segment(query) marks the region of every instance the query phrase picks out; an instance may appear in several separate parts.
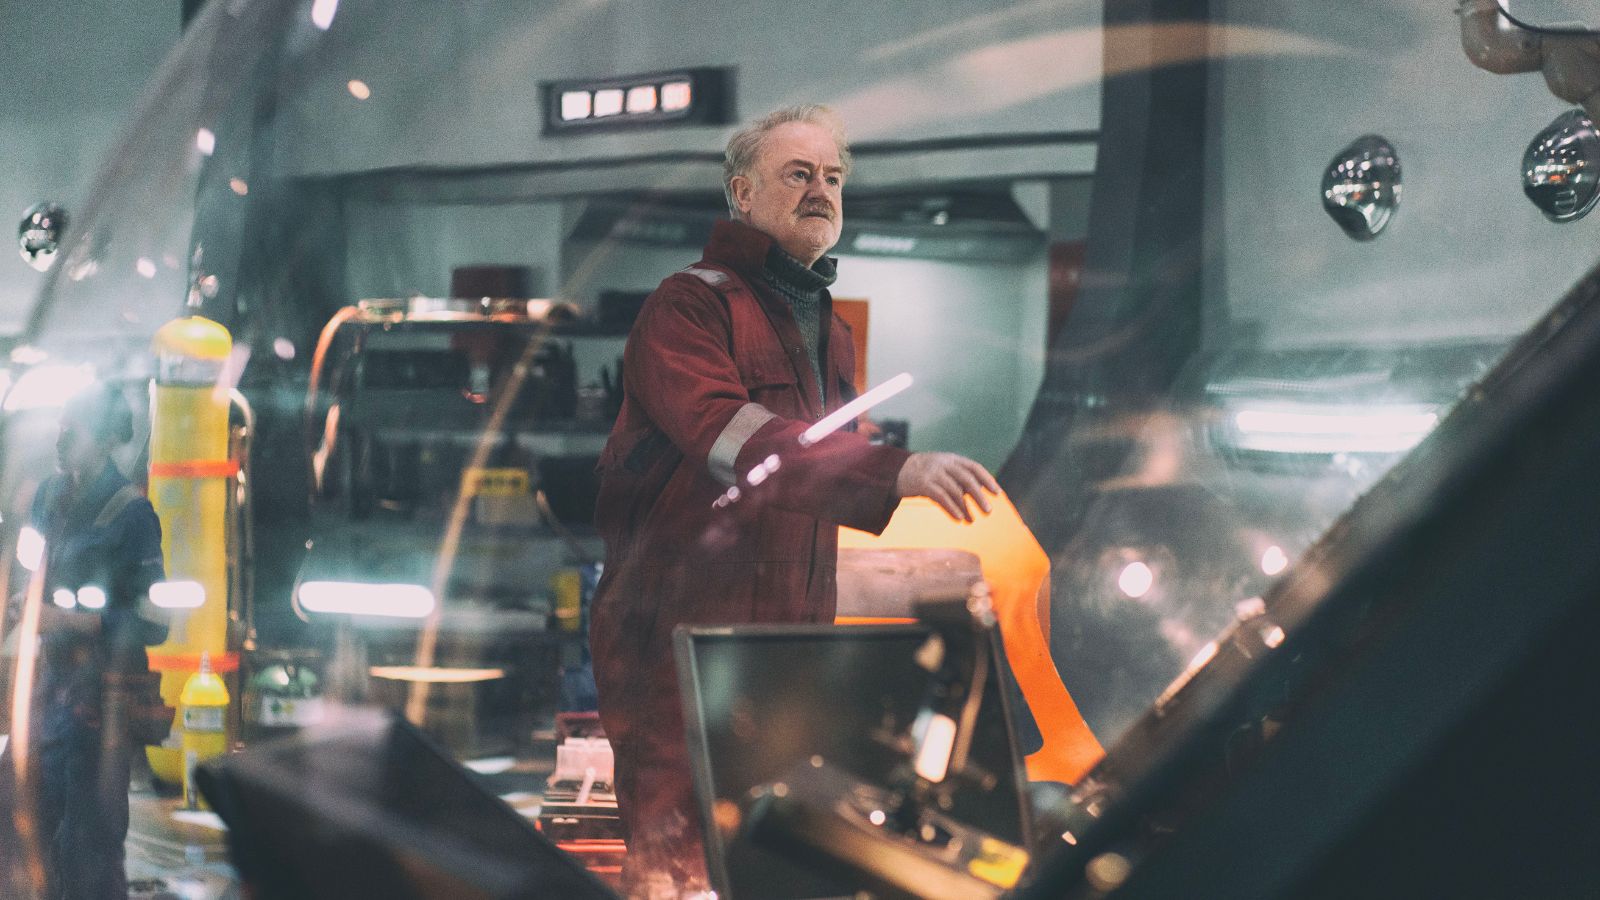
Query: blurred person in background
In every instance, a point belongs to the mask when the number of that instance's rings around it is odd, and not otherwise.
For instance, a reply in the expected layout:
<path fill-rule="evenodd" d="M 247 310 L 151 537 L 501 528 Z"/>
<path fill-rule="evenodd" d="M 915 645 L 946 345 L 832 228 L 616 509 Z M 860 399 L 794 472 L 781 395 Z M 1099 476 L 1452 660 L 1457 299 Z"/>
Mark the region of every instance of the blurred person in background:
<path fill-rule="evenodd" d="M 152 703 L 160 711 L 156 680 L 149 675 L 146 647 L 165 640 L 167 625 L 148 599 L 149 587 L 164 576 L 160 523 L 149 501 L 117 468 L 111 453 L 133 437 L 132 412 L 117 385 L 99 384 L 70 399 L 63 412 L 57 444 L 59 473 L 43 482 L 34 496 L 30 524 L 45 540 L 37 667 L 30 705 L 27 775 L 19 781 L 15 746 L 8 746 L 0 759 L 0 876 L 31 882 L 42 869 L 44 897 L 53 900 L 123 900 L 127 895 L 123 853 L 129 818 L 130 754 L 138 748 L 128 729 L 146 728 Z M 5 621 L 17 623 L 21 615 L 14 608 Z"/>

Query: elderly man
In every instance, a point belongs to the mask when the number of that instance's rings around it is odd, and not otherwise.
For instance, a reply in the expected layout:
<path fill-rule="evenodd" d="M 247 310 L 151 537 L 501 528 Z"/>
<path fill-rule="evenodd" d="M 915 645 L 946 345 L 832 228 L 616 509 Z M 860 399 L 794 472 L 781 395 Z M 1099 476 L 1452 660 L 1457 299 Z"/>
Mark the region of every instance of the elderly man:
<path fill-rule="evenodd" d="M 670 638 L 677 624 L 833 621 L 838 525 L 880 532 L 903 496 L 929 496 L 957 520 L 971 521 L 967 497 L 987 513 L 985 491 L 998 492 L 994 478 L 977 463 L 950 453 L 915 453 L 877 445 L 846 429 L 803 447 L 799 436 L 812 424 L 853 397 L 853 346 L 847 327 L 830 309 L 836 261 L 823 255 L 840 238 L 843 186 L 851 163 L 841 126 L 824 106 L 780 108 L 733 136 L 727 147 L 723 181 L 733 221 L 717 222 L 699 263 L 666 279 L 643 305 L 626 347 L 624 404 L 601 459 L 597 523 L 607 545 L 607 565 L 594 602 L 591 635 L 602 719 L 615 751 L 619 805 L 629 837 L 629 878 L 637 892 L 645 875 L 691 890 L 704 886 L 704 864 Z"/>

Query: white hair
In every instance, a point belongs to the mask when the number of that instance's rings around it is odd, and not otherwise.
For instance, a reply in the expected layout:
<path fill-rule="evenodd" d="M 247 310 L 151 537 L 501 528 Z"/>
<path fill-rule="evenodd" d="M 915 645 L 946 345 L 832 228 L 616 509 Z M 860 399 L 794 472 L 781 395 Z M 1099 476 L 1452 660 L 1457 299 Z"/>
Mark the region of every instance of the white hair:
<path fill-rule="evenodd" d="M 777 109 L 736 132 L 729 140 L 726 147 L 723 174 L 725 196 L 731 217 L 738 220 L 741 216 L 733 195 L 732 181 L 735 176 L 748 176 L 755 163 L 767 135 L 778 126 L 792 122 L 804 122 L 820 126 L 829 131 L 836 143 L 841 166 L 847 177 L 851 167 L 851 156 L 842 123 L 831 108 L 818 104 L 797 104 Z"/>

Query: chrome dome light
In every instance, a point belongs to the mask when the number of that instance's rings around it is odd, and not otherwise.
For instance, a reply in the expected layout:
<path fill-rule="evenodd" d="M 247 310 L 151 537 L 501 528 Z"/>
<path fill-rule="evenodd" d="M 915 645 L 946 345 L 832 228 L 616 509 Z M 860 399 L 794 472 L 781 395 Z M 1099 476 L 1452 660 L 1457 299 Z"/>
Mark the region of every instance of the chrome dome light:
<path fill-rule="evenodd" d="M 1525 151 L 1522 162 L 1522 178 L 1524 193 L 1553 222 L 1569 222 L 1583 217 L 1593 208 L 1600 195 L 1600 137 L 1592 120 L 1582 110 L 1574 109 L 1559 116 L 1536 136 Z"/>
<path fill-rule="evenodd" d="M 1330 163 L 1323 176 L 1321 188 L 1324 208 L 1350 237 L 1359 241 L 1372 240 L 1387 226 L 1399 204 L 1402 184 L 1401 167 L 1396 151 L 1388 141 L 1378 135 L 1365 135 L 1338 153 Z"/>
<path fill-rule="evenodd" d="M 55 203 L 45 202 L 30 207 L 24 214 L 18 228 L 19 249 L 22 259 L 35 269 L 42 272 L 50 268 L 59 249 L 63 233 L 67 226 L 68 218 L 65 210 Z"/>

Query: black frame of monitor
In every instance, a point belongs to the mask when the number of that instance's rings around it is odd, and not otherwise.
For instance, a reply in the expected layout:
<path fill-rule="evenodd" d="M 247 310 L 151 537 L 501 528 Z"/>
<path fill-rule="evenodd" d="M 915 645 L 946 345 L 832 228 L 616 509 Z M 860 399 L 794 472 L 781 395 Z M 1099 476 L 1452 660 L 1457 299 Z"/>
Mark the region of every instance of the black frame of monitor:
<path fill-rule="evenodd" d="M 911 653 L 932 630 L 921 624 L 853 625 L 811 624 L 751 624 L 732 626 L 681 626 L 674 632 L 674 646 L 694 788 L 704 830 L 707 869 L 713 887 L 724 900 L 753 900 L 736 892 L 726 863 L 730 847 L 716 826 L 712 813 L 718 798 L 705 720 L 704 682 L 695 653 L 696 643 L 733 641 L 766 642 L 805 640 L 820 641 L 862 641 L 905 640 L 907 649 L 906 666 L 916 668 Z M 1014 792 L 1018 817 L 1016 834 L 1006 834 L 989 823 L 982 823 L 1002 837 L 1026 847 L 1033 846 L 1033 828 L 1025 767 L 1017 746 L 1012 710 L 1002 680 L 1010 677 L 999 646 L 998 633 L 991 631 L 985 644 L 1000 663 L 990 669 L 996 675 L 986 687 L 984 709 L 980 713 L 980 727 L 993 726 L 998 708 L 1010 770 L 1010 788 Z M 907 700 L 913 712 L 924 700 L 920 692 Z M 763 897 L 759 900 L 779 900 L 775 897 Z M 805 757 L 797 757 L 793 762 L 803 762 Z"/>

